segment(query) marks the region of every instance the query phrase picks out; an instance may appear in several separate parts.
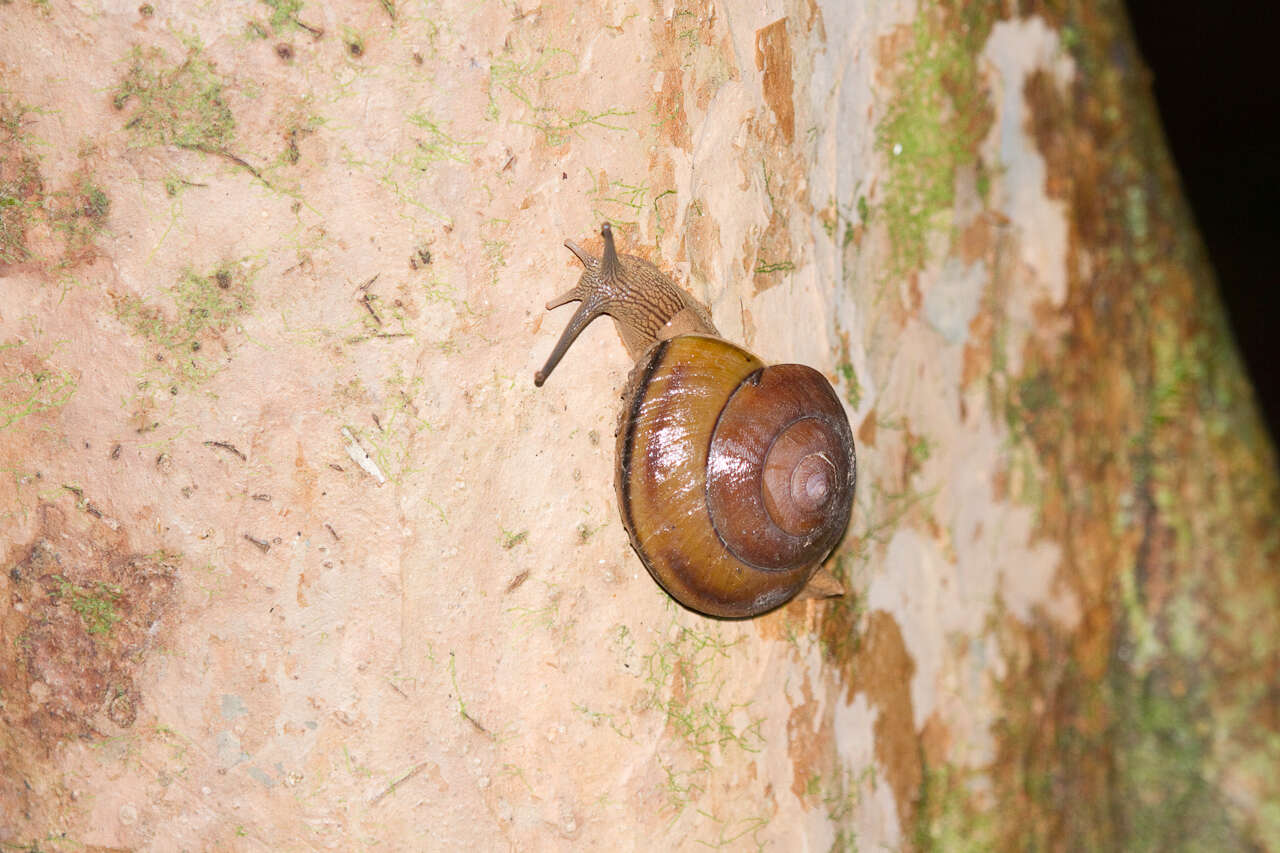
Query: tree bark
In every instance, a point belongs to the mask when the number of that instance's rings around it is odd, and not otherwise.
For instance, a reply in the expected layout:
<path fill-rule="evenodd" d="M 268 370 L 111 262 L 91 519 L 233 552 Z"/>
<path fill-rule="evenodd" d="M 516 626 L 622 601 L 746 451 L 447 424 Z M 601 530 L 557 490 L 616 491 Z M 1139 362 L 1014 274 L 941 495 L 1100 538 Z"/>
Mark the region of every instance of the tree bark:
<path fill-rule="evenodd" d="M 1280 848 L 1280 483 L 1161 135 L 1140 61 L 1118 2 L 669 4 L 282 3 L 218 7 L 15 1 L 0 8 L 0 600 L 0 843 L 32 851 L 71 841 L 88 849 L 641 849 Z M 708 306 L 720 331 L 770 362 L 804 362 L 826 374 L 842 398 L 858 443 L 858 490 L 849 531 L 827 564 L 849 590 L 841 600 L 798 601 L 752 621 L 713 621 L 675 605 L 647 576 L 617 515 L 612 436 L 629 359 L 611 327 L 591 325 L 542 389 L 532 383 L 565 317 L 541 308 L 580 274 L 565 238 L 597 251 L 606 219 L 626 252 L 647 258 Z"/>

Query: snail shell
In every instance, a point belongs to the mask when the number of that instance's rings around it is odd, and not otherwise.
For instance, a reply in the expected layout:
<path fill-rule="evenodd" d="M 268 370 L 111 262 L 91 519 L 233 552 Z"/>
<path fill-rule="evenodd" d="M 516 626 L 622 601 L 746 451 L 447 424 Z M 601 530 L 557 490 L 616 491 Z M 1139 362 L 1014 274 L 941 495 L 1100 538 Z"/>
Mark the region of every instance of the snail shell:
<path fill-rule="evenodd" d="M 758 357 L 719 336 L 705 310 L 644 259 L 616 254 L 608 224 L 604 225 L 605 253 L 599 260 L 566 241 L 586 267 L 577 287 L 548 304 L 548 309 L 576 299 L 582 303 L 535 382 L 540 386 L 581 330 L 601 313 L 612 316 L 629 351 L 638 358 L 626 385 L 617 433 L 616 485 L 621 515 L 633 546 L 654 579 L 684 606 L 717 617 L 749 617 L 771 610 L 796 596 L 809 582 L 847 527 L 855 486 L 855 450 L 846 415 L 829 382 L 813 368 L 792 364 L 766 366 Z"/>

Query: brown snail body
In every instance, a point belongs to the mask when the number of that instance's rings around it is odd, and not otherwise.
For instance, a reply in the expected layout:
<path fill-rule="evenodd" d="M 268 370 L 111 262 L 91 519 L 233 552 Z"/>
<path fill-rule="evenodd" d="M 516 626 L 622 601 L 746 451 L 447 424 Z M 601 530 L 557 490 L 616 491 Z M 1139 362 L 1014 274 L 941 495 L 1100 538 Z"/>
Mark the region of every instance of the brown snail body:
<path fill-rule="evenodd" d="M 843 533 L 849 519 L 855 484 L 855 450 L 847 418 L 830 384 L 819 372 L 799 364 L 765 365 L 756 356 L 719 336 L 706 310 L 645 259 L 617 254 L 608 223 L 603 226 L 604 254 L 598 259 L 565 241 L 586 268 L 576 287 L 546 305 L 550 309 L 574 300 L 582 302 L 534 383 L 540 386 L 581 331 L 600 314 L 610 314 L 636 364 L 627 381 L 617 433 L 616 487 L 622 519 L 634 548 L 653 577 L 678 601 L 693 610 L 720 617 L 750 617 L 778 607 L 804 590 Z M 839 584 L 829 577 L 821 592 L 838 592 Z"/>

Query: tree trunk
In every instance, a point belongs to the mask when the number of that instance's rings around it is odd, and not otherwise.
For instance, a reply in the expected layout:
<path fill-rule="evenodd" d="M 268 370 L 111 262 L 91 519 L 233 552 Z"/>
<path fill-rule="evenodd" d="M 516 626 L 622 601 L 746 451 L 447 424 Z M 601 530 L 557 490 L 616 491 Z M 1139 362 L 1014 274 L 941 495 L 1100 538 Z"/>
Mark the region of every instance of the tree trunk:
<path fill-rule="evenodd" d="M 0 7 L 0 599 L 0 843 L 21 849 L 450 849 L 960 849 L 1280 848 L 1280 492 L 1275 467 L 1161 137 L 1119 3 L 781 3 L 608 4 L 407 2 L 151 5 L 16 0 Z M 858 490 L 848 533 L 827 563 L 849 590 L 841 600 L 798 601 L 751 621 L 716 621 L 676 606 L 650 579 L 630 545 L 614 499 L 613 425 L 630 361 L 611 327 L 591 325 L 542 389 L 531 382 L 569 311 L 541 307 L 580 275 L 566 237 L 597 253 L 606 219 L 624 252 L 649 259 L 709 307 L 720 332 L 771 362 L 803 362 L 826 374 L 843 400 L 858 444 Z"/>

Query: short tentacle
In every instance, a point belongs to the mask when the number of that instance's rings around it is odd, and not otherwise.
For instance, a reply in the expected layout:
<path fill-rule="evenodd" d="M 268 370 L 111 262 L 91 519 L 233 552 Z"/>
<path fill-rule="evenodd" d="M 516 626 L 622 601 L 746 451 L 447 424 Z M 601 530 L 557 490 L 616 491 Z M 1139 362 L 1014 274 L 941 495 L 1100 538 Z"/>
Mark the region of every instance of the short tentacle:
<path fill-rule="evenodd" d="M 555 308 L 571 302 L 584 300 L 585 290 L 581 285 L 577 285 L 562 294 L 550 300 L 546 304 L 546 310 L 551 310 Z"/>

